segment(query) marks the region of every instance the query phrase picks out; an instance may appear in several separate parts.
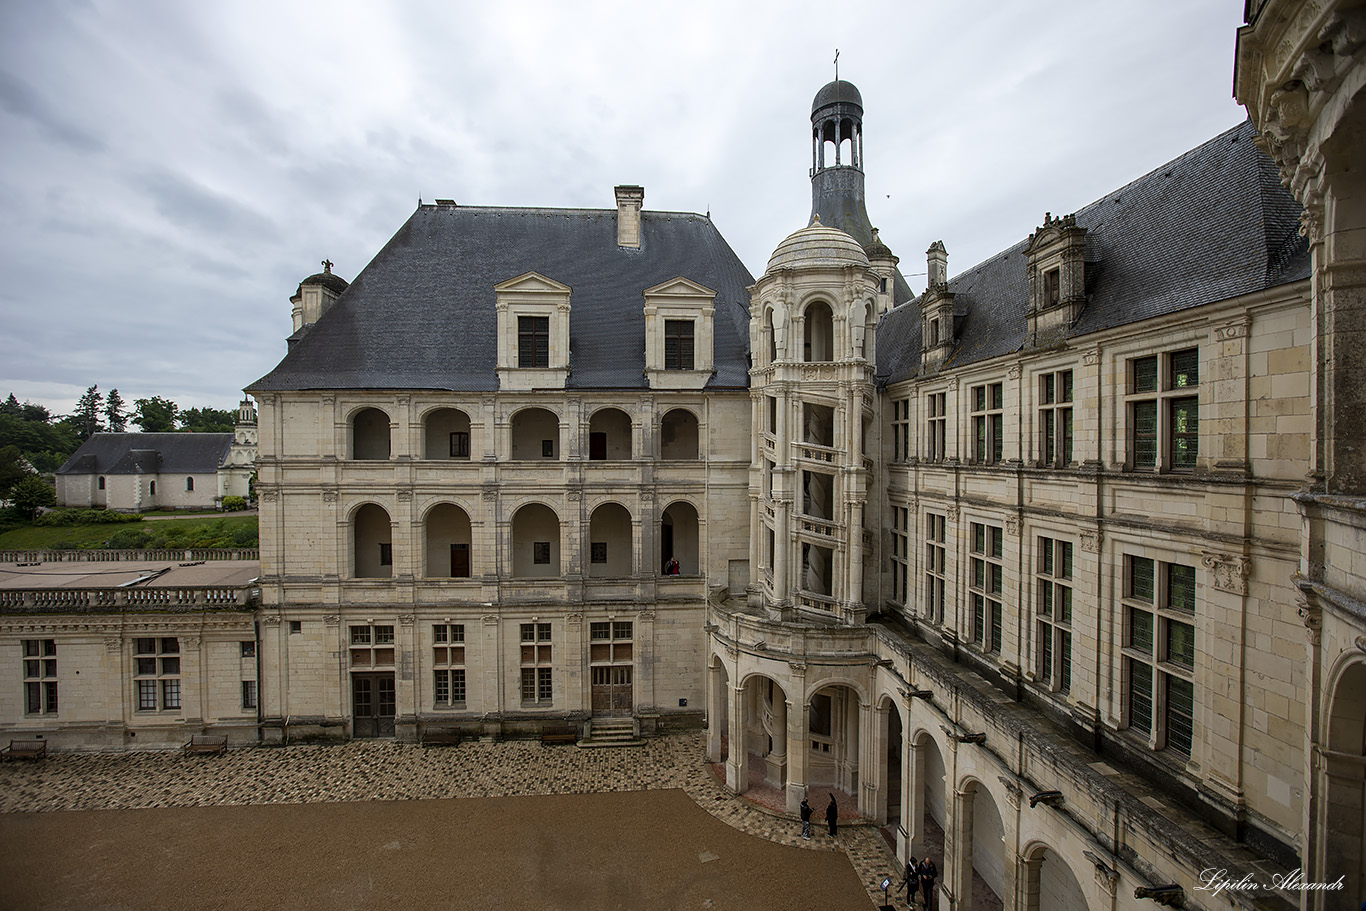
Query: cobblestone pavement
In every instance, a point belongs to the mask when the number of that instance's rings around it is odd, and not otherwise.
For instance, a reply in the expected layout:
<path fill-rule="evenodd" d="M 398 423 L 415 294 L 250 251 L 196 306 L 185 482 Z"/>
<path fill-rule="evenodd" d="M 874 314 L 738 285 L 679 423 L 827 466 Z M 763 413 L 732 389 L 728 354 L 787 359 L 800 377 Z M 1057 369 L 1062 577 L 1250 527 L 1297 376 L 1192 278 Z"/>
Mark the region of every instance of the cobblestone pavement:
<path fill-rule="evenodd" d="M 54 754 L 40 763 L 6 763 L 0 767 L 0 813 L 139 808 L 523 796 L 680 788 L 706 812 L 739 831 L 781 844 L 817 851 L 844 851 L 875 906 L 882 902 L 881 880 L 899 869 L 876 826 L 844 823 L 834 842 L 816 826 L 811 841 L 801 839 L 797 820 L 765 810 L 727 792 L 704 760 L 703 735 L 699 732 L 655 738 L 638 748 L 584 749 L 525 741 L 464 743 L 457 747 L 428 747 L 384 741 L 351 741 L 343 744 L 231 749 L 225 756 L 185 756 L 177 751 Z"/>

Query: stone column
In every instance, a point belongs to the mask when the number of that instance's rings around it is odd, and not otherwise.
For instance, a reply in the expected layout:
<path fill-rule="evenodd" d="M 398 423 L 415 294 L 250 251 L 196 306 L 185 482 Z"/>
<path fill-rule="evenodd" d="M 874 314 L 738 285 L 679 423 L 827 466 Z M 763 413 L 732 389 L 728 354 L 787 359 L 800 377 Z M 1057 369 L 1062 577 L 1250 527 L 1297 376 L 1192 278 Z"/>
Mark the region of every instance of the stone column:
<path fill-rule="evenodd" d="M 722 757 L 722 719 L 726 717 L 726 704 L 727 688 L 724 667 L 717 665 L 708 668 L 707 679 L 707 708 L 706 761 L 713 763 L 720 762 Z"/>
<path fill-rule="evenodd" d="M 889 785 L 891 771 L 888 755 L 888 728 L 889 708 L 883 706 L 861 705 L 862 726 L 866 732 L 863 741 L 867 748 L 860 764 L 860 814 L 867 818 L 872 818 L 879 826 L 887 824 L 887 809 Z"/>
<path fill-rule="evenodd" d="M 972 911 L 972 897 L 973 807 L 974 791 L 970 790 L 955 790 L 949 807 L 950 819 L 946 820 L 946 843 L 944 851 L 945 868 L 942 881 L 940 901 L 941 907 L 952 908 L 956 911 Z"/>
<path fill-rule="evenodd" d="M 1041 868 L 1045 856 L 1041 854 L 1033 858 L 1021 857 L 1017 858 L 1016 865 L 1021 874 L 1021 885 L 1019 895 L 1019 901 L 1017 907 L 1022 911 L 1044 911 L 1040 907 L 1040 888 Z"/>
<path fill-rule="evenodd" d="M 748 788 L 748 756 L 746 738 L 747 710 L 746 688 L 742 686 L 731 686 L 731 699 L 729 717 L 729 754 L 726 766 L 726 782 L 729 789 L 736 794 L 743 794 Z"/>
<path fill-rule="evenodd" d="M 799 812 L 801 800 L 807 796 L 807 783 L 809 756 L 809 705 L 805 685 L 805 665 L 791 664 L 791 679 L 793 691 L 790 695 L 791 709 L 787 714 L 788 724 L 788 741 L 787 748 L 788 760 L 786 793 L 788 813 Z"/>
<path fill-rule="evenodd" d="M 912 854 L 922 855 L 925 849 L 924 836 L 925 795 L 924 746 L 910 742 L 910 727 L 909 718 L 904 730 L 905 741 L 903 748 L 905 760 L 905 771 L 903 775 L 902 804 L 902 827 L 906 830 L 905 843 L 898 845 L 898 857 L 903 863 Z"/>
<path fill-rule="evenodd" d="M 787 759 L 787 726 L 788 706 L 781 688 L 775 686 L 775 696 L 771 708 L 770 731 L 774 746 L 766 759 L 766 777 L 769 783 L 780 788 L 785 786 Z"/>

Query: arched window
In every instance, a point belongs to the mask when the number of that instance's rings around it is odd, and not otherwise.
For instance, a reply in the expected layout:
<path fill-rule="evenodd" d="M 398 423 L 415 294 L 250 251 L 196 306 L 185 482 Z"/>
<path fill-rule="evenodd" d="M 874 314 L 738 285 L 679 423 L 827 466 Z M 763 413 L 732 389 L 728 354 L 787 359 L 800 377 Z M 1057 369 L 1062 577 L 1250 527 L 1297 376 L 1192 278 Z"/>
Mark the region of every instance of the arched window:
<path fill-rule="evenodd" d="M 594 413 L 590 421 L 589 448 L 589 460 L 629 460 L 631 456 L 631 421 L 628 415 L 616 408 L 605 408 Z"/>
<path fill-rule="evenodd" d="M 548 410 L 540 408 L 529 408 L 518 412 L 513 416 L 511 424 L 511 459 L 516 460 L 537 460 L 546 459 L 559 460 L 561 456 L 560 429 L 558 417 Z"/>
<path fill-rule="evenodd" d="M 428 512 L 424 522 L 424 534 L 426 553 L 424 575 L 428 578 L 467 578 L 471 576 L 471 524 L 466 512 L 455 504 L 445 503 L 436 506 Z"/>
<path fill-rule="evenodd" d="M 661 458 L 668 460 L 695 460 L 699 458 L 698 437 L 698 423 L 696 417 L 690 412 L 684 409 L 673 409 L 665 414 L 661 424 Z"/>
<path fill-rule="evenodd" d="M 152 480 L 149 484 L 149 494 L 155 497 L 156 491 L 156 482 Z"/>
<path fill-rule="evenodd" d="M 366 408 L 356 414 L 352 420 L 352 459 L 357 460 L 388 460 L 391 455 L 390 428 L 390 418 L 385 412 L 374 408 Z"/>
<path fill-rule="evenodd" d="M 634 566 L 632 525 L 630 512 L 620 504 L 609 503 L 598 506 L 593 512 L 590 519 L 589 564 L 589 576 L 619 577 L 632 575 Z"/>
<path fill-rule="evenodd" d="M 375 504 L 365 504 L 356 511 L 353 520 L 353 554 L 354 577 L 359 578 L 390 578 L 393 574 L 392 529 L 389 513 L 382 507 Z"/>
<path fill-rule="evenodd" d="M 767 339 L 768 363 L 771 364 L 777 361 L 777 341 L 774 324 L 773 310 L 769 308 L 765 310 L 763 331 Z"/>
<path fill-rule="evenodd" d="M 98 478 L 97 486 L 99 490 L 106 490 L 106 479 L 103 475 Z"/>
<path fill-rule="evenodd" d="M 440 408 L 429 413 L 424 420 L 424 458 L 431 460 L 469 460 L 471 456 L 470 423 L 468 416 L 465 412 L 451 408 Z"/>
<path fill-rule="evenodd" d="M 806 308 L 804 327 L 804 360 L 809 363 L 832 361 L 834 352 L 833 339 L 833 318 L 831 308 L 823 302 L 816 302 Z"/>
<path fill-rule="evenodd" d="M 541 504 L 529 504 L 518 509 L 513 518 L 512 526 L 513 574 L 514 578 L 539 578 L 556 577 L 560 575 L 560 533 L 558 516 L 548 507 Z"/>
<path fill-rule="evenodd" d="M 186 477 L 185 482 L 185 490 L 188 492 L 193 492 L 195 488 L 194 487 L 194 481 L 193 477 Z"/>

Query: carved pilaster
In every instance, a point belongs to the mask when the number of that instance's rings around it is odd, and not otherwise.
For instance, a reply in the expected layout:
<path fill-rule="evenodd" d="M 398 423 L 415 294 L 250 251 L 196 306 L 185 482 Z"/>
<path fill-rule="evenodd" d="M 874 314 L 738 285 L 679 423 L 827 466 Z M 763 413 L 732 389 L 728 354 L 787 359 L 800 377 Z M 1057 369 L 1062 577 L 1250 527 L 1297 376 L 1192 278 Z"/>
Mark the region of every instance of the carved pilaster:
<path fill-rule="evenodd" d="M 337 626 L 340 622 L 340 614 L 326 614 L 323 618 L 325 624 L 329 626 Z"/>
<path fill-rule="evenodd" d="M 119 651 L 121 640 L 119 637 L 106 637 L 104 640 L 104 644 L 107 652 L 112 653 Z"/>
<path fill-rule="evenodd" d="M 1011 516 L 1006 518 L 1005 523 L 1005 528 L 1008 534 L 1012 536 L 1018 535 L 1020 528 L 1020 521 L 1017 517 Z"/>
<path fill-rule="evenodd" d="M 414 614 L 406 614 L 404 615 L 399 615 L 398 620 L 401 627 L 410 628 L 414 626 L 416 618 Z"/>
<path fill-rule="evenodd" d="M 322 492 L 321 496 L 324 503 L 333 504 L 338 501 L 338 490 L 335 488 L 325 488 Z"/>
<path fill-rule="evenodd" d="M 1089 367 L 1093 367 L 1100 363 L 1102 350 L 1098 347 L 1083 352 L 1083 365 Z"/>
<path fill-rule="evenodd" d="M 584 618 L 582 612 L 576 612 L 567 613 L 565 618 L 568 626 L 575 627 L 581 626 Z"/>
<path fill-rule="evenodd" d="M 1022 789 L 1019 784 L 1014 781 L 1003 776 L 998 776 L 998 779 L 1006 789 L 1006 798 L 1008 802 L 1013 809 L 1019 809 L 1022 796 Z"/>
<path fill-rule="evenodd" d="M 278 615 L 267 615 L 262 618 L 262 622 L 269 627 L 277 627 L 282 623 L 282 618 Z"/>
<path fill-rule="evenodd" d="M 1306 629 L 1307 638 L 1312 645 L 1317 646 L 1321 644 L 1322 610 L 1302 593 L 1297 599 L 1297 612 Z"/>
<path fill-rule="evenodd" d="M 499 618 L 497 614 L 483 614 L 481 618 L 484 626 L 489 627 L 495 626 L 498 624 Z"/>

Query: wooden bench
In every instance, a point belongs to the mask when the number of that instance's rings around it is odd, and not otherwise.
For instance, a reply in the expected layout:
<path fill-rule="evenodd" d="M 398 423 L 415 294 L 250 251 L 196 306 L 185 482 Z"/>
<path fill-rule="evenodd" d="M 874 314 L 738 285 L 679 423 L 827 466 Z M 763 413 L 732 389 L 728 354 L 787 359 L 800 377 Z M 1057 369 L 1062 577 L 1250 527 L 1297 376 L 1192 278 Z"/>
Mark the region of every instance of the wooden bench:
<path fill-rule="evenodd" d="M 6 760 L 15 759 L 42 760 L 46 757 L 48 743 L 44 740 L 10 740 L 8 747 L 0 751 L 0 757 Z"/>
<path fill-rule="evenodd" d="M 541 741 L 544 745 L 565 744 L 573 744 L 578 742 L 578 735 L 573 733 L 548 733 L 541 733 Z"/>
<path fill-rule="evenodd" d="M 459 746 L 462 736 L 459 730 L 448 730 L 424 730 L 421 742 L 423 746 Z"/>
<path fill-rule="evenodd" d="M 183 749 L 185 755 L 196 754 L 208 754 L 221 755 L 227 752 L 228 740 L 227 735 L 218 735 L 196 734 L 185 745 Z"/>

